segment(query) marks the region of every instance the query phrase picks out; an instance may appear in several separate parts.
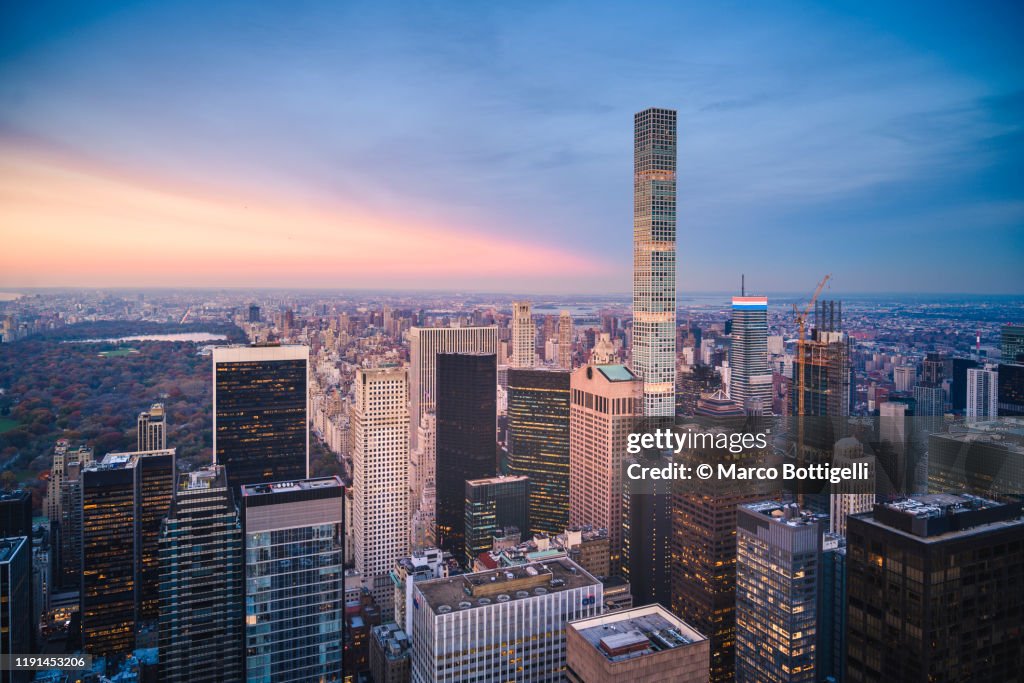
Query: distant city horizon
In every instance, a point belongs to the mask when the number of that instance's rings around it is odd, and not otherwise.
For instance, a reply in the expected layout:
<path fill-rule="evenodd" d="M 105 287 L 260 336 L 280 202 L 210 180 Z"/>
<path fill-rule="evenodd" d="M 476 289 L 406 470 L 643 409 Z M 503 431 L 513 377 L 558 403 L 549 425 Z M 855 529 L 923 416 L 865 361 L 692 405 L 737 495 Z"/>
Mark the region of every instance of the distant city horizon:
<path fill-rule="evenodd" d="M 0 291 L 0 302 L 11 300 L 3 297 L 80 291 L 85 292 L 109 291 L 114 292 L 160 293 L 187 292 L 205 293 L 306 294 L 321 294 L 333 296 L 354 294 L 388 296 L 459 296 L 516 298 L 523 297 L 542 303 L 544 299 L 566 300 L 575 298 L 580 302 L 611 299 L 622 299 L 628 302 L 633 295 L 628 291 L 589 292 L 575 291 L 558 292 L 548 291 L 464 289 L 454 288 L 436 288 L 408 289 L 403 288 L 290 286 L 273 287 L 263 286 L 208 286 L 200 285 L 178 286 L 125 286 L 62 285 L 58 286 L 33 286 L 29 287 L 3 286 L 8 291 Z M 946 297 L 1011 300 L 1018 299 L 1024 300 L 1024 292 L 930 291 L 901 291 L 836 289 L 826 290 L 831 298 L 838 300 L 847 297 L 892 298 L 907 297 L 938 299 Z M 747 287 L 746 295 L 766 296 L 777 299 L 809 298 L 813 290 L 813 285 L 806 291 L 765 290 Z M 696 297 L 740 296 L 738 288 L 734 290 L 676 290 L 680 302 Z"/>

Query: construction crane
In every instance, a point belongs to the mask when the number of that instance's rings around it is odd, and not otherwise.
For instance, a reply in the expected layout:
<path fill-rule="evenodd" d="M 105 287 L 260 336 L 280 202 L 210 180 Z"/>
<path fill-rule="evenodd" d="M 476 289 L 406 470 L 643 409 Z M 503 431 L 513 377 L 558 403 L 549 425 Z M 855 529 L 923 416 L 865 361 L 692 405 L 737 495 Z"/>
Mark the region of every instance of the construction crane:
<path fill-rule="evenodd" d="M 798 467 L 804 466 L 804 427 L 805 405 L 805 350 L 806 320 L 826 284 L 831 279 L 831 274 L 826 274 L 818 285 L 805 309 L 801 312 L 795 303 L 792 305 L 798 328 L 797 363 L 797 439 L 797 461 Z M 803 506 L 803 496 L 802 491 L 798 495 L 798 503 Z"/>

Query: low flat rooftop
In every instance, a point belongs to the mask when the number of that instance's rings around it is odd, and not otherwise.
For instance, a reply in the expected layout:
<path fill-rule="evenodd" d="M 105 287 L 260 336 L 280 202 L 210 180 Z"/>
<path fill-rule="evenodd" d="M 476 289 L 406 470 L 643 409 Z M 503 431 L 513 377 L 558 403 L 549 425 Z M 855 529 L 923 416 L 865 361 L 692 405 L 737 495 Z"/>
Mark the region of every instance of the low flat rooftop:
<path fill-rule="evenodd" d="M 321 478 L 261 484 L 241 485 L 242 496 L 250 496 L 269 495 L 297 491 L 312 490 L 335 487 L 342 488 L 342 483 L 338 477 L 325 477 Z"/>
<path fill-rule="evenodd" d="M 655 654 L 662 651 L 675 649 L 706 640 L 706 636 L 700 633 L 659 605 L 654 604 L 632 609 L 608 613 L 597 617 L 571 622 L 568 626 L 580 634 L 586 642 L 604 655 L 609 661 L 616 662 Z"/>
<path fill-rule="evenodd" d="M 600 582 L 576 564 L 564 556 L 558 558 L 480 572 L 418 582 L 414 586 L 423 596 L 432 612 L 436 614 L 487 606 L 491 604 L 530 598 L 588 586 L 601 586 Z"/>

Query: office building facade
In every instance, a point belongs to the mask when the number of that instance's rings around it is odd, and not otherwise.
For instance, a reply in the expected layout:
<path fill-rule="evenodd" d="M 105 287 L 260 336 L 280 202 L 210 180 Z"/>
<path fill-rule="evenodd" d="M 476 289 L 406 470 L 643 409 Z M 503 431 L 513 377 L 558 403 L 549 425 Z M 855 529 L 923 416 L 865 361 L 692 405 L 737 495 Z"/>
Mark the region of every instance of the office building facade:
<path fill-rule="evenodd" d="M 621 571 L 623 537 L 622 532 L 624 480 L 623 475 L 628 436 L 637 428 L 639 411 L 642 407 L 642 382 L 624 365 L 590 365 L 574 369 L 570 381 L 570 441 L 569 524 L 576 527 L 589 526 L 595 529 L 606 529 L 609 536 L 612 574 Z"/>
<path fill-rule="evenodd" d="M 496 409 L 496 356 L 492 354 L 438 354 L 437 359 L 436 448 L 436 533 L 439 547 L 460 558 L 465 556 L 464 530 L 465 514 L 465 484 L 467 480 L 493 477 L 497 474 Z"/>
<path fill-rule="evenodd" d="M 494 534 L 508 527 L 523 531 L 528 528 L 529 497 L 531 482 L 529 477 L 512 475 L 465 481 L 465 530 L 466 566 L 471 567 L 479 554 L 491 550 Z"/>
<path fill-rule="evenodd" d="M 746 414 L 770 415 L 772 411 L 772 373 L 769 367 L 767 347 L 768 327 L 767 315 L 768 303 L 767 297 L 743 296 L 732 298 L 732 336 L 729 358 L 730 376 L 729 397 L 745 410 Z"/>
<path fill-rule="evenodd" d="M 81 473 L 82 530 L 80 604 L 83 651 L 116 659 L 130 652 L 134 647 L 137 629 L 145 625 L 154 625 L 159 613 L 159 540 L 161 523 L 169 512 L 174 486 L 175 450 L 107 454 L 101 462 L 90 463 Z"/>
<path fill-rule="evenodd" d="M 513 302 L 512 308 L 511 331 L 511 352 L 508 365 L 513 368 L 531 368 L 535 366 L 536 347 L 536 336 L 537 332 L 535 323 L 532 317 L 530 303 L 526 301 Z"/>
<path fill-rule="evenodd" d="M 412 683 L 485 683 L 515 680 L 553 683 L 564 680 L 566 665 L 566 627 L 568 622 L 596 616 L 602 612 L 602 584 L 569 559 L 561 558 L 453 577 L 417 582 L 414 586 Z"/>
<path fill-rule="evenodd" d="M 252 683 L 267 681 L 278 683 L 339 680 L 342 666 L 343 572 L 342 520 L 344 495 L 341 480 L 335 477 L 241 486 L 241 507 L 243 519 L 245 563 L 245 679 Z"/>
<path fill-rule="evenodd" d="M 32 589 L 32 559 L 29 553 L 28 537 L 20 535 L 0 538 L 0 656 L 33 654 L 34 633 L 33 612 L 31 607 Z M 29 681 L 29 672 L 13 672 L 9 670 L 3 672 L 4 680 L 17 681 Z"/>
<path fill-rule="evenodd" d="M 570 449 L 570 374 L 567 370 L 525 369 L 510 368 L 508 372 L 508 453 L 507 470 L 509 474 L 529 477 L 529 529 L 522 528 L 524 535 L 541 533 L 552 535 L 562 532 L 569 525 Z"/>
<path fill-rule="evenodd" d="M 355 535 L 355 565 L 377 604 L 384 614 L 390 615 L 393 609 L 393 588 L 388 575 L 396 560 L 409 554 L 409 483 L 408 374 L 405 368 L 361 369 L 356 372 L 353 411 L 354 446 L 352 459 L 353 477 L 353 523 Z"/>
<path fill-rule="evenodd" d="M 1024 524 L 1020 503 L 1001 503 L 965 494 L 930 494 L 874 505 L 873 512 L 848 519 L 847 553 L 848 611 L 846 679 L 849 683 L 909 681 L 970 681 L 974 683 L 993 683 L 1017 680 L 1024 665 L 1024 635 L 1020 616 L 1024 610 L 1024 583 L 1020 579 L 1024 564 Z"/>
<path fill-rule="evenodd" d="M 819 569 L 823 533 L 818 517 L 794 504 L 781 504 L 772 501 L 742 505 L 737 510 L 736 657 L 736 683 L 812 683 L 816 681 L 817 610 Z"/>
<path fill-rule="evenodd" d="M 444 353 L 471 353 L 498 354 L 498 330 L 496 326 L 478 327 L 436 328 L 412 327 L 409 333 L 410 365 L 410 425 L 411 447 L 416 448 L 420 446 L 417 431 L 421 419 L 425 414 L 434 413 L 437 395 L 437 355 Z"/>
<path fill-rule="evenodd" d="M 558 366 L 566 370 L 572 370 L 573 366 L 573 320 L 569 311 L 563 310 L 560 314 L 558 322 Z"/>
<path fill-rule="evenodd" d="M 213 462 L 226 467 L 229 485 L 233 488 L 246 484 L 304 479 L 309 473 L 308 384 L 309 348 L 301 345 L 216 346 L 213 351 Z"/>

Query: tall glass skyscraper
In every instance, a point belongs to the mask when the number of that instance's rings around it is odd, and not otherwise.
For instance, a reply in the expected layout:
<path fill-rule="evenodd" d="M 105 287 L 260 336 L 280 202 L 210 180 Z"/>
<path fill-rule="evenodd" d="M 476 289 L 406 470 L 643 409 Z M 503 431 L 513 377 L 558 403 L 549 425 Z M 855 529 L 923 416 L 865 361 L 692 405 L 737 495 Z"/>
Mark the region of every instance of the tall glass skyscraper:
<path fill-rule="evenodd" d="M 181 475 L 175 491 L 172 510 L 163 525 L 159 544 L 160 564 L 160 588 L 159 663 L 162 679 L 166 683 L 241 681 L 243 672 L 242 645 L 243 621 L 242 604 L 243 578 L 242 529 L 223 467 L 211 466 Z"/>
<path fill-rule="evenodd" d="M 812 683 L 816 680 L 817 615 L 819 566 L 822 546 L 822 531 L 819 518 L 795 505 L 768 501 L 739 506 L 737 517 L 736 641 L 736 683 Z"/>
<path fill-rule="evenodd" d="M 496 414 L 497 364 L 495 354 L 443 353 L 437 355 L 436 448 L 436 511 L 437 539 L 440 547 L 460 558 L 465 554 L 465 481 L 495 476 L 497 468 Z"/>
<path fill-rule="evenodd" d="M 229 485 L 236 490 L 239 485 L 302 479 L 308 477 L 308 347 L 299 345 L 217 346 L 213 352 L 213 408 L 214 414 L 213 445 L 214 463 L 226 466 Z"/>
<path fill-rule="evenodd" d="M 676 232 L 676 125 L 677 115 L 674 110 L 651 108 L 635 114 L 634 167 L 634 232 L 632 369 L 644 382 L 643 413 L 645 417 L 673 417 L 675 413 Z"/>
<path fill-rule="evenodd" d="M 772 374 L 768 364 L 767 339 L 768 326 L 767 319 L 768 297 L 758 296 L 742 296 L 732 298 L 732 341 L 730 349 L 730 398 L 743 408 L 747 414 L 770 415 L 772 402 Z"/>
<path fill-rule="evenodd" d="M 272 681 L 276 683 L 339 680 L 342 665 L 343 571 L 342 521 L 343 517 L 343 486 L 337 477 L 243 486 L 241 492 L 245 541 L 245 616 L 246 680 L 254 683 Z"/>

